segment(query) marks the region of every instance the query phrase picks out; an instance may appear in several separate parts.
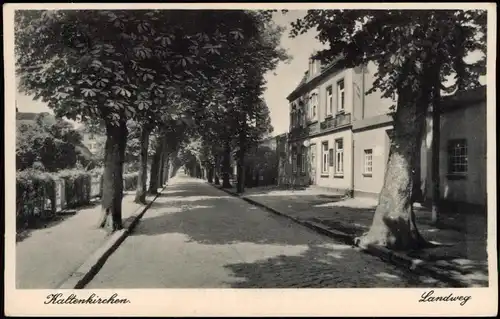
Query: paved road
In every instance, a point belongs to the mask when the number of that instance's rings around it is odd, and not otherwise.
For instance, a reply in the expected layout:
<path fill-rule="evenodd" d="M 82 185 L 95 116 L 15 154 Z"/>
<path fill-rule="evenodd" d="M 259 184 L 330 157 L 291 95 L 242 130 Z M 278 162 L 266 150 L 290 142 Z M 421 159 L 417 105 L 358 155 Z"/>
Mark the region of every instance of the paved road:
<path fill-rule="evenodd" d="M 202 181 L 180 176 L 168 187 L 147 212 L 135 230 L 110 258 L 86 288 L 228 288 L 249 287 L 258 288 L 317 287 L 342 288 L 369 287 L 439 287 L 444 285 L 428 277 L 418 277 L 350 247 L 339 243 L 293 222 L 255 207 L 240 199 L 232 197 Z"/>

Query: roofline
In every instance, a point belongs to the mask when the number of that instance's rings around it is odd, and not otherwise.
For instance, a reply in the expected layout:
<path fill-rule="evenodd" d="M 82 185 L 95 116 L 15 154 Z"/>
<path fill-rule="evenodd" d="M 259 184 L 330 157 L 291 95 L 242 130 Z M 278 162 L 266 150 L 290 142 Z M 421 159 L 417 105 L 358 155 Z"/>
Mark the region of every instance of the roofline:
<path fill-rule="evenodd" d="M 472 103 L 486 101 L 486 93 L 487 95 L 486 85 L 482 85 L 473 89 L 457 92 L 451 95 L 443 96 L 442 99 L 442 107 L 448 108 L 459 105 L 463 105 Z"/>
<path fill-rule="evenodd" d="M 319 74 L 310 80 L 300 85 L 296 88 L 287 96 L 287 100 L 290 102 L 294 100 L 300 96 L 302 92 L 306 90 L 306 89 L 316 85 L 328 75 L 340 70 L 341 69 L 348 69 L 346 68 L 339 68 L 338 64 L 339 60 L 332 63 L 328 66 Z"/>

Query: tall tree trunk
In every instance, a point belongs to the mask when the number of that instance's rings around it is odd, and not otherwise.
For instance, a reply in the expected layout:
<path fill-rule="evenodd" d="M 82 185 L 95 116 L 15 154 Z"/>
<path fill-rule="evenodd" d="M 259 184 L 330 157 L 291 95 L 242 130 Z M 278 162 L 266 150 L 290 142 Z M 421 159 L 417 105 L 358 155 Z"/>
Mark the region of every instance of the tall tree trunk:
<path fill-rule="evenodd" d="M 260 178 L 259 169 L 254 169 L 256 170 L 252 172 L 253 179 L 254 183 L 253 181 L 253 186 L 256 187 L 260 186 Z"/>
<path fill-rule="evenodd" d="M 175 151 L 171 156 L 169 162 L 169 179 L 175 176 L 179 167 L 177 163 L 177 151 Z"/>
<path fill-rule="evenodd" d="M 158 176 L 157 175 L 158 183 L 158 187 L 162 187 L 163 183 L 163 179 L 165 160 L 166 155 L 165 152 L 165 147 L 164 147 L 160 158 L 160 162 Z"/>
<path fill-rule="evenodd" d="M 220 171 L 220 157 L 218 154 L 215 158 L 215 162 L 214 177 L 214 184 L 216 185 L 220 185 L 220 179 L 219 181 Z"/>
<path fill-rule="evenodd" d="M 137 187 L 136 191 L 135 202 L 138 203 L 146 204 L 147 181 L 148 155 L 149 141 L 150 131 L 151 133 L 150 127 L 144 125 L 141 130 L 140 143 L 141 143 L 140 148 L 140 162 L 138 176 Z"/>
<path fill-rule="evenodd" d="M 163 153 L 163 136 L 157 139 L 157 144 L 155 150 L 155 152 L 152 159 L 150 175 L 150 183 L 148 191 L 148 193 L 152 195 L 156 195 L 159 187 L 158 186 L 158 175 L 160 170 L 162 151 Z"/>
<path fill-rule="evenodd" d="M 245 184 L 246 171 L 245 166 L 246 141 L 246 134 L 245 125 L 243 125 L 239 138 L 239 145 L 237 165 L 237 193 L 241 193 L 240 194 L 244 192 Z"/>
<path fill-rule="evenodd" d="M 389 156 L 383 187 L 379 197 L 379 201 L 370 230 L 361 237 L 356 239 L 356 243 L 361 247 L 366 247 L 370 245 L 381 245 L 392 249 L 401 250 L 419 248 L 426 244 L 417 229 L 411 200 L 413 184 L 413 176 L 412 172 L 415 161 L 415 154 L 421 138 L 422 129 L 425 123 L 425 108 L 418 106 L 416 97 L 409 86 L 398 90 L 397 108 L 394 118 L 394 127 Z"/>
<path fill-rule="evenodd" d="M 244 192 L 245 175 L 246 175 L 244 164 L 244 159 L 242 158 L 238 158 L 237 165 L 237 193 L 241 193 L 240 194 Z"/>
<path fill-rule="evenodd" d="M 439 222 L 439 218 L 440 198 L 441 197 L 440 188 L 439 164 L 440 160 L 440 112 L 441 114 L 440 105 L 440 87 L 436 86 L 433 91 L 432 108 L 432 143 L 431 152 L 432 156 L 431 161 L 432 183 L 432 207 L 431 214 L 432 221 L 435 225 Z"/>
<path fill-rule="evenodd" d="M 163 184 L 161 185 L 165 185 L 168 181 L 169 179 L 170 167 L 170 162 L 171 162 L 170 158 L 170 154 L 168 154 L 165 158 L 164 164 L 163 177 Z"/>
<path fill-rule="evenodd" d="M 121 206 L 123 194 L 123 166 L 125 155 L 125 151 L 128 132 L 125 119 L 117 126 L 106 125 L 106 136 L 104 164 L 102 196 L 101 200 L 102 212 L 101 218 L 98 224 L 99 228 L 103 228 L 109 231 L 114 231 L 122 229 L 122 208 Z"/>
<path fill-rule="evenodd" d="M 231 188 L 230 180 L 229 180 L 231 172 L 231 149 L 229 141 L 226 141 L 224 147 L 223 155 L 222 170 L 223 183 L 222 186 L 224 188 Z"/>
<path fill-rule="evenodd" d="M 214 168 L 213 164 L 208 164 L 207 171 L 207 181 L 212 184 L 213 182 Z"/>
<path fill-rule="evenodd" d="M 164 179 L 166 167 L 170 153 L 169 141 L 167 135 L 163 140 L 162 154 L 161 158 L 159 176 L 159 187 L 163 187 L 165 183 L 165 179 Z"/>

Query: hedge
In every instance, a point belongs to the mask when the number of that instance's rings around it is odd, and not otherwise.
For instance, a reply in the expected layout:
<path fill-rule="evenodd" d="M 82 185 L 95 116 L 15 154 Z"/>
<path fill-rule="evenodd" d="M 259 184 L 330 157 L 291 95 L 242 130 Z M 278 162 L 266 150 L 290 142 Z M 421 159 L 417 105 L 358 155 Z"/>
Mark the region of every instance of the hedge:
<path fill-rule="evenodd" d="M 91 203 L 91 198 L 100 196 L 102 193 L 102 169 L 95 169 L 91 171 L 86 171 L 79 169 L 68 169 L 60 171 L 56 173 L 48 173 L 40 170 L 32 169 L 22 170 L 16 173 L 16 213 L 17 227 L 29 226 L 38 220 L 52 217 L 60 210 L 67 208 L 74 208 Z M 138 178 L 138 173 L 132 173 L 123 175 L 124 185 L 124 191 L 135 190 Z"/>
<path fill-rule="evenodd" d="M 17 224 L 20 225 L 30 224 L 37 219 L 48 217 L 56 213 L 56 191 L 55 193 L 56 187 L 55 181 L 50 174 L 40 171 L 32 169 L 28 169 L 17 173 L 16 178 L 16 216 Z"/>
<path fill-rule="evenodd" d="M 89 172 L 75 169 L 71 169 L 67 170 L 58 171 L 57 176 L 64 181 L 64 187 L 65 207 L 69 208 L 73 208 L 84 205 L 89 204 L 91 199 L 91 175 Z"/>

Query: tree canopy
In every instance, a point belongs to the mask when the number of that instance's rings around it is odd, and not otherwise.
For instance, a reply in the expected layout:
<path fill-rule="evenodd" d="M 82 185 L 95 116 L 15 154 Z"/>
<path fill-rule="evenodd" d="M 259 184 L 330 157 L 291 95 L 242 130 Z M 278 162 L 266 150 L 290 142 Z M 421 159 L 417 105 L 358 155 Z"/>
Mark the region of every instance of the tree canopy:
<path fill-rule="evenodd" d="M 429 69 L 439 74 L 440 87 L 450 92 L 472 88 L 480 85 L 479 76 L 485 73 L 486 59 L 485 54 L 480 60 L 468 64 L 464 59 L 472 52 L 486 53 L 486 11 L 476 10 L 308 10 L 306 16 L 292 23 L 291 37 L 295 37 L 313 28 L 318 30 L 317 38 L 324 44 L 328 42 L 329 48 L 318 52 L 317 57 L 326 61 L 338 59 L 338 63 L 348 67 L 359 66 L 371 61 L 377 65 L 378 69 L 372 91 L 378 90 L 382 92 L 384 97 L 394 97 L 402 83 L 411 83 L 417 88 L 421 82 L 414 77 Z M 401 78 L 405 65 L 404 61 L 409 61 L 415 68 L 415 74 Z M 454 77 L 453 85 L 444 88 L 445 79 L 450 76 Z"/>

